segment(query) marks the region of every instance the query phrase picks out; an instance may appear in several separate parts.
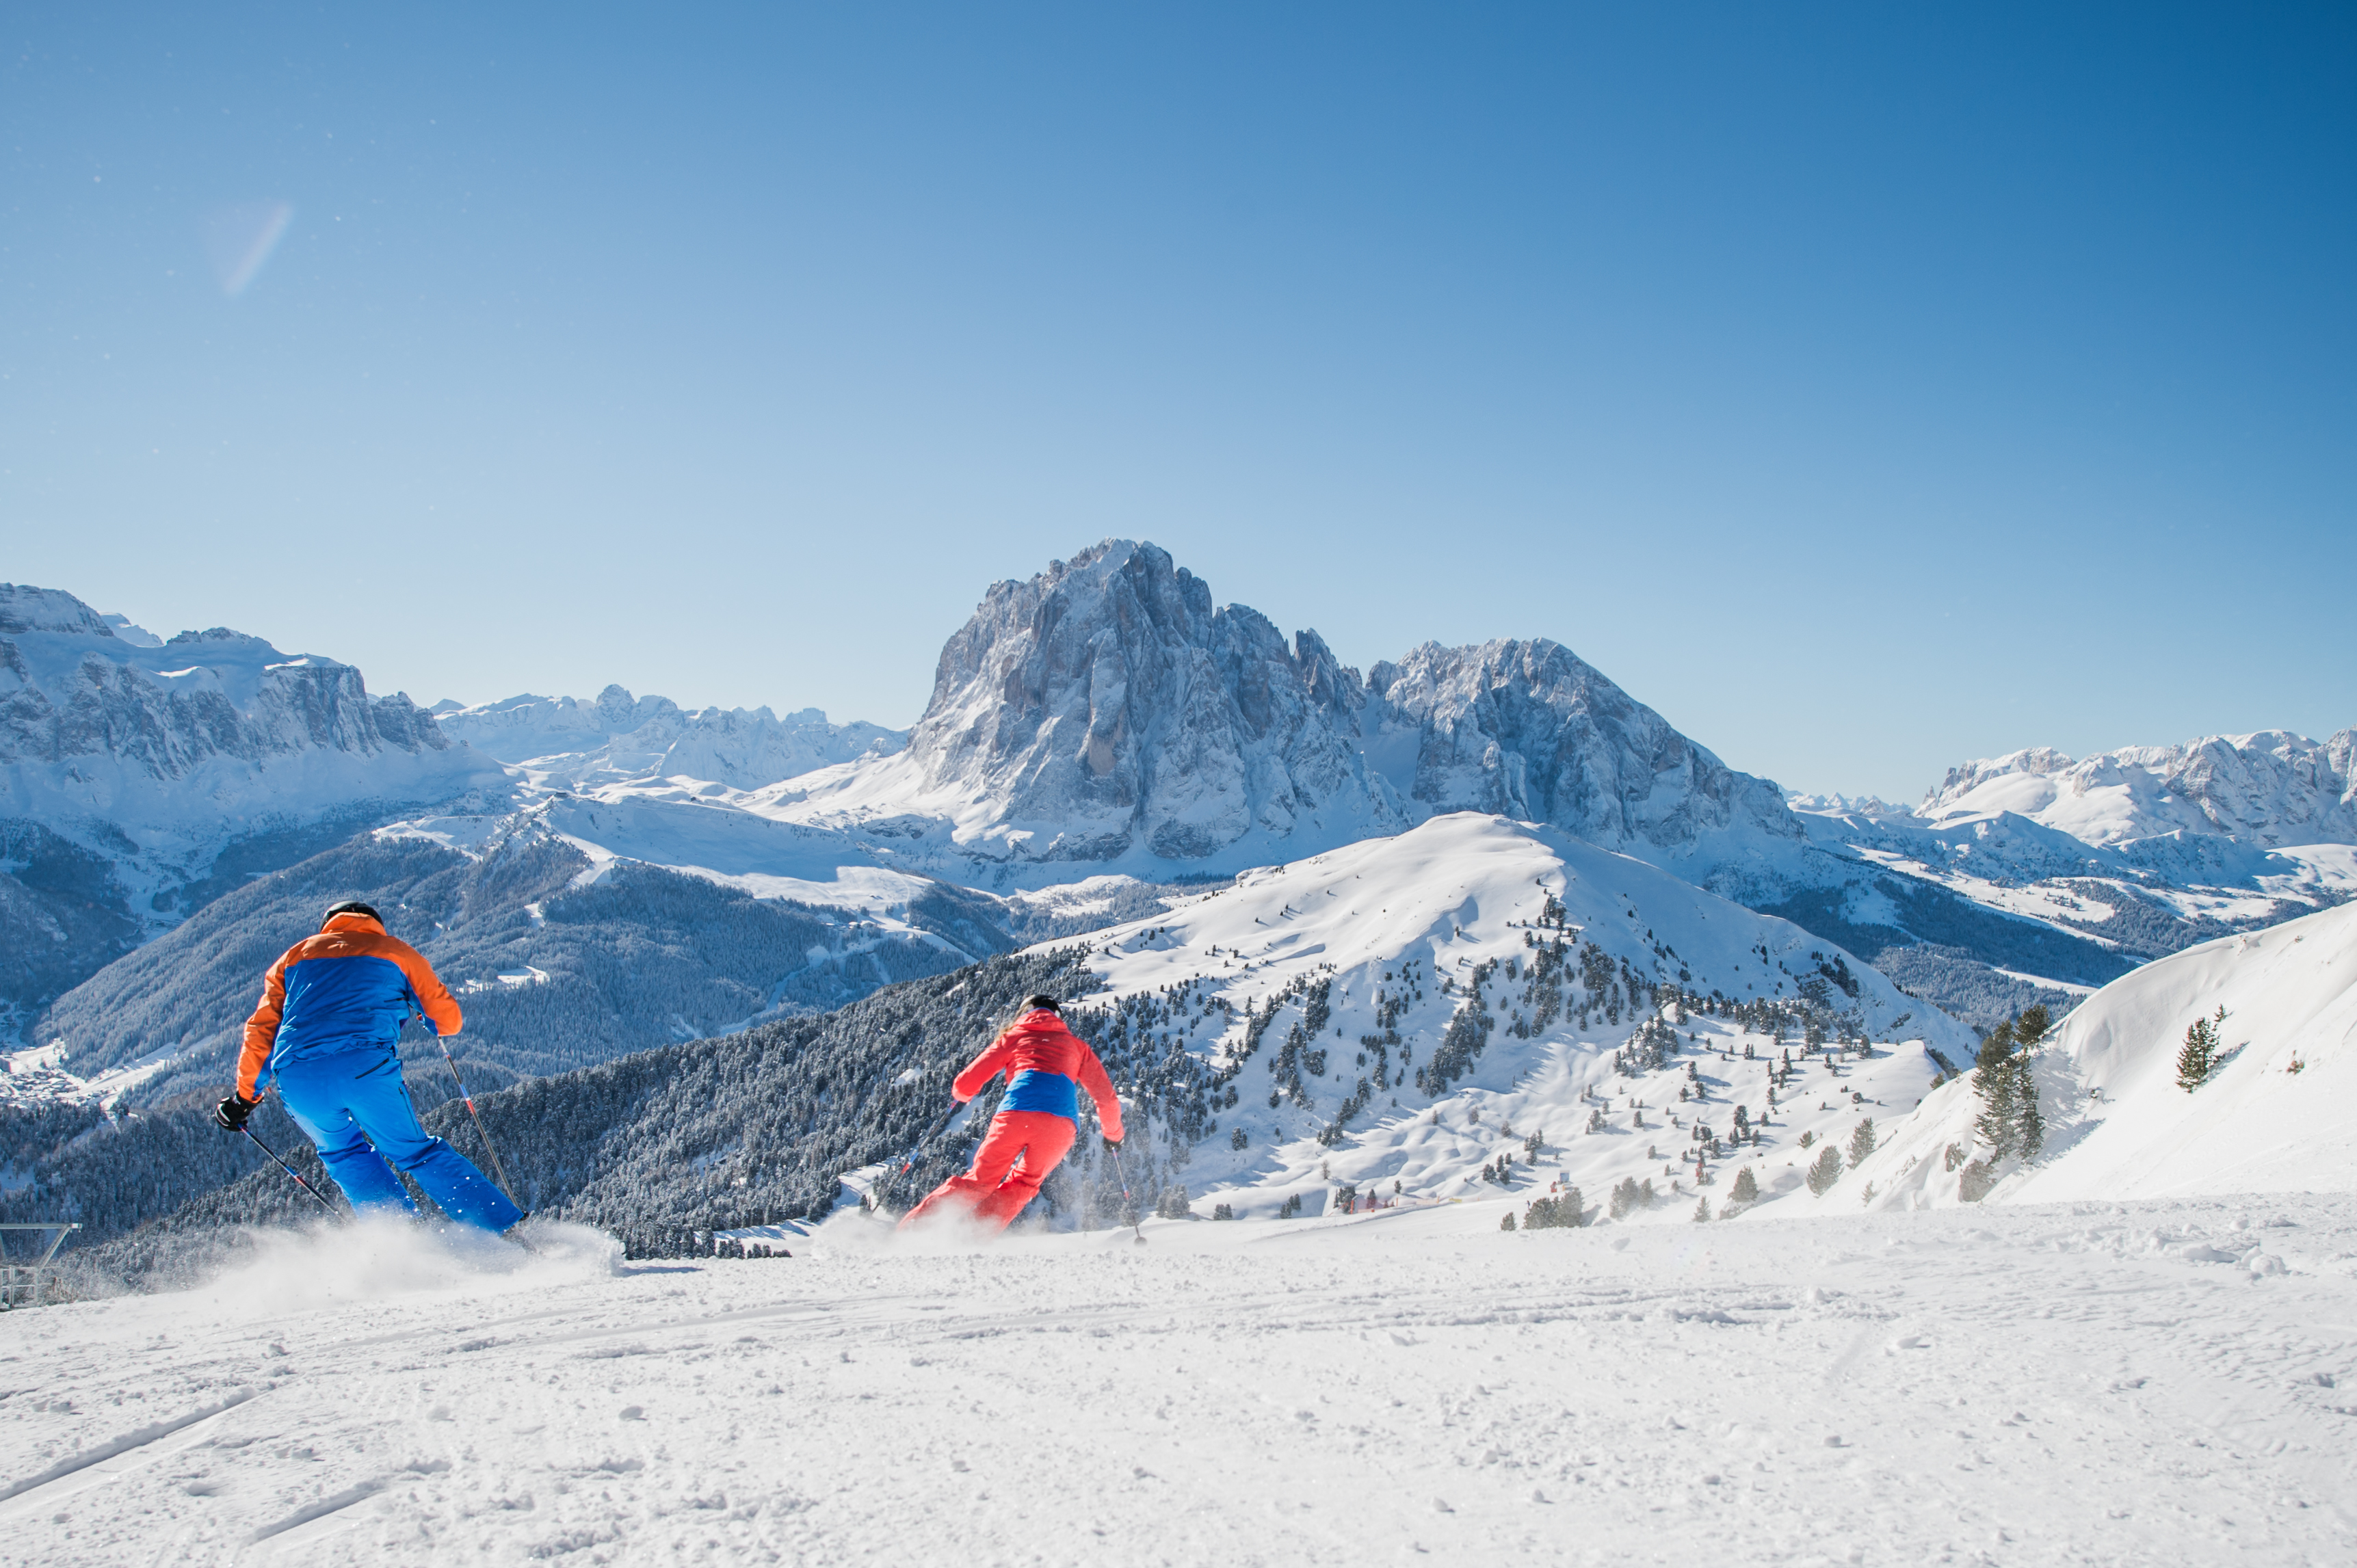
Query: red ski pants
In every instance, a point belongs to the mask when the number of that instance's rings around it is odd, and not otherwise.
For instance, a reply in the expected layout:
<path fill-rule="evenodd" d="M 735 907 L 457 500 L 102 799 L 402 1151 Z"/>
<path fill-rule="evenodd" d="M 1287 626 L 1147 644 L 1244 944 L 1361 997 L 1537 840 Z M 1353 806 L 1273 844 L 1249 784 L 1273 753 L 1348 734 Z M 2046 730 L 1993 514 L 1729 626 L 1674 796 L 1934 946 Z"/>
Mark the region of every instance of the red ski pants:
<path fill-rule="evenodd" d="M 1003 1229 L 1021 1212 L 1070 1149 L 1078 1133 L 1074 1120 L 1051 1112 L 1000 1111 L 994 1118 L 968 1171 L 947 1179 L 901 1220 L 903 1229 L 928 1216 L 966 1208 L 974 1220 L 992 1230 Z"/>

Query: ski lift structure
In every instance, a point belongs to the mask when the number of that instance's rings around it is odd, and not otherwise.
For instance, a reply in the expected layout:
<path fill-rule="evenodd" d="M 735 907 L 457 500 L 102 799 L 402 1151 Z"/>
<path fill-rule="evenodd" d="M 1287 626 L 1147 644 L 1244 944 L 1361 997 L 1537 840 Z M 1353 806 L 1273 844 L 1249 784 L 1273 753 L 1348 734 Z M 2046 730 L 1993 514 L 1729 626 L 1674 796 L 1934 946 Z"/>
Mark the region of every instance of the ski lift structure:
<path fill-rule="evenodd" d="M 0 1255 L 0 1311 L 46 1305 L 46 1287 L 54 1270 L 54 1260 L 70 1235 L 82 1228 L 78 1222 L 0 1223 L 0 1232 L 35 1232 L 48 1235 L 47 1245 L 37 1259 L 28 1262 L 18 1257 Z M 5 1247 L 8 1238 L 0 1233 L 0 1247 Z"/>

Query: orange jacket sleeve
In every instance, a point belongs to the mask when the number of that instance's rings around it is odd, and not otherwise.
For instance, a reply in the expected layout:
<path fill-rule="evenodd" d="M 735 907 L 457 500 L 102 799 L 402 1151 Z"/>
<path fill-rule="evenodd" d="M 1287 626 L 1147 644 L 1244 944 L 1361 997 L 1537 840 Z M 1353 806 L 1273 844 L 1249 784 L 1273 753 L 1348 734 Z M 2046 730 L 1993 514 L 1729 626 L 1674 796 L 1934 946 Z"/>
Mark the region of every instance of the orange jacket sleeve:
<path fill-rule="evenodd" d="M 1078 1080 L 1095 1102 L 1103 1136 L 1118 1143 L 1125 1136 L 1120 1103 L 1100 1058 L 1085 1042 L 1081 1041 Z"/>
<path fill-rule="evenodd" d="M 267 971 L 262 1000 L 244 1026 L 242 1044 L 236 1076 L 235 1087 L 238 1096 L 250 1101 L 258 1098 L 258 1080 L 272 1049 L 282 1015 L 285 992 L 284 974 L 292 949 Z"/>
<path fill-rule="evenodd" d="M 436 975 L 426 959 L 404 944 L 396 944 L 397 950 L 392 956 L 406 975 L 435 1033 L 441 1036 L 456 1036 L 462 1027 L 464 1014 Z"/>
<path fill-rule="evenodd" d="M 952 1081 L 952 1095 L 960 1102 L 970 1101 L 1001 1070 L 1012 1060 L 1013 1053 L 1010 1039 L 1012 1029 L 1005 1032 Z"/>

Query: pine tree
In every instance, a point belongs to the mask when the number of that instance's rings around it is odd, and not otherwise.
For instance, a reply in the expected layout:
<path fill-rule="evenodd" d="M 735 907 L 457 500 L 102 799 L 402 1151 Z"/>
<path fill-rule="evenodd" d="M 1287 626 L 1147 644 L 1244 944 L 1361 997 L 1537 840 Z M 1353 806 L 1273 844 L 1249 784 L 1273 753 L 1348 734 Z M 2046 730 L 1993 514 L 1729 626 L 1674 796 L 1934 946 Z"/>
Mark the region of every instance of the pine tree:
<path fill-rule="evenodd" d="M 2026 1054 L 2016 1058 L 2010 1067 L 2013 1082 L 2012 1119 L 2013 1146 L 2024 1161 L 2035 1161 L 2042 1151 L 2044 1124 L 2030 1058 Z"/>
<path fill-rule="evenodd" d="M 2048 1036 L 2051 1025 L 2050 1014 L 2041 1004 L 2025 1009 L 2014 1022 L 2014 1036 L 2018 1050 L 2011 1065 L 2014 1082 L 2013 1116 L 2014 1147 L 2025 1160 L 2036 1160 L 2042 1149 L 2044 1127 L 2033 1070 L 2033 1055 Z"/>
<path fill-rule="evenodd" d="M 1807 1185 L 1813 1195 L 1821 1196 L 1838 1181 L 1843 1170 L 1842 1155 L 1837 1148 L 1828 1142 L 1809 1168 L 1806 1176 Z"/>
<path fill-rule="evenodd" d="M 1994 1157 L 2000 1160 L 2015 1152 L 2017 1133 L 2017 1080 L 2013 1067 L 2015 1038 L 2013 1023 L 2000 1023 L 1983 1042 L 1977 1054 L 1975 1075 L 1975 1090 L 1983 1107 L 1974 1122 L 1976 1136 L 1992 1149 Z"/>
<path fill-rule="evenodd" d="M 1751 1167 L 1747 1165 L 1739 1168 L 1730 1189 L 1730 1200 L 1735 1204 L 1747 1206 L 1758 1200 L 1758 1185 Z"/>
<path fill-rule="evenodd" d="M 1516 1230 L 1516 1222 L 1512 1213 L 1509 1211 L 1501 1216 L 1500 1229 L 1503 1231 L 1512 1231 Z"/>
<path fill-rule="evenodd" d="M 1871 1117 L 1861 1120 L 1853 1133 L 1848 1145 L 1848 1163 L 1854 1167 L 1860 1165 L 1875 1149 L 1877 1141 L 1874 1124 Z"/>
<path fill-rule="evenodd" d="M 1698 1198 L 1696 1208 L 1693 1218 L 1695 1222 L 1708 1222 L 1711 1217 L 1708 1202 L 1706 1198 Z"/>
<path fill-rule="evenodd" d="M 2178 1084 L 2189 1094 L 2201 1087 L 2214 1070 L 2218 1035 L 2212 1021 L 2207 1017 L 2195 1020 L 2188 1028 L 2178 1059 Z"/>

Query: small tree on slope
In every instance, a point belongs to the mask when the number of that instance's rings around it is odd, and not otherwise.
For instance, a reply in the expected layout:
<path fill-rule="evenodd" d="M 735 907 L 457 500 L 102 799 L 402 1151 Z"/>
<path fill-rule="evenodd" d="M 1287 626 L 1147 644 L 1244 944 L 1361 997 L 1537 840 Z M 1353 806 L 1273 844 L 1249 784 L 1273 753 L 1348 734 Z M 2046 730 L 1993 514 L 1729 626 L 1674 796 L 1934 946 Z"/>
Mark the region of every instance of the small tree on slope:
<path fill-rule="evenodd" d="M 1807 1185 L 1813 1195 L 1821 1196 L 1839 1181 L 1843 1167 L 1842 1154 L 1833 1144 L 1827 1143 L 1806 1173 Z"/>
<path fill-rule="evenodd" d="M 1877 1140 L 1872 1118 L 1866 1118 L 1861 1120 L 1854 1131 L 1848 1144 L 1848 1162 L 1852 1167 L 1859 1165 L 1875 1150 Z"/>
<path fill-rule="evenodd" d="M 2047 1038 L 2052 1022 L 2045 1005 L 2035 1004 L 2022 1012 L 2015 1022 L 2014 1033 L 2018 1052 L 2013 1064 L 2015 1081 L 2013 1113 L 2014 1146 L 2025 1161 L 2035 1161 L 2042 1150 L 2044 1128 L 2033 1069 L 2035 1055 Z"/>
<path fill-rule="evenodd" d="M 1975 1121 L 1975 1134 L 2001 1158 L 2011 1152 L 2012 1096 L 2013 1081 L 2009 1069 L 2014 1047 L 2012 1024 L 1999 1023 L 1982 1042 L 1975 1059 L 1975 1090 L 1983 1105 Z"/>
<path fill-rule="evenodd" d="M 2189 1094 L 2201 1087 L 2215 1069 L 2219 1037 L 2215 1020 L 2199 1017 L 2188 1029 L 2178 1059 L 2178 1084 Z M 2219 1010 L 2217 1021 L 2222 1021 L 2225 1015 L 2222 1007 Z"/>
<path fill-rule="evenodd" d="M 2042 1042 L 2051 1024 L 2046 1009 L 2038 1005 L 1994 1029 L 1979 1049 L 1975 1073 L 1975 1090 L 1983 1107 L 1975 1122 L 1975 1135 L 1991 1148 L 1995 1160 L 2018 1154 L 2025 1159 L 2035 1159 L 2042 1147 L 2043 1125 L 2029 1051 Z"/>

